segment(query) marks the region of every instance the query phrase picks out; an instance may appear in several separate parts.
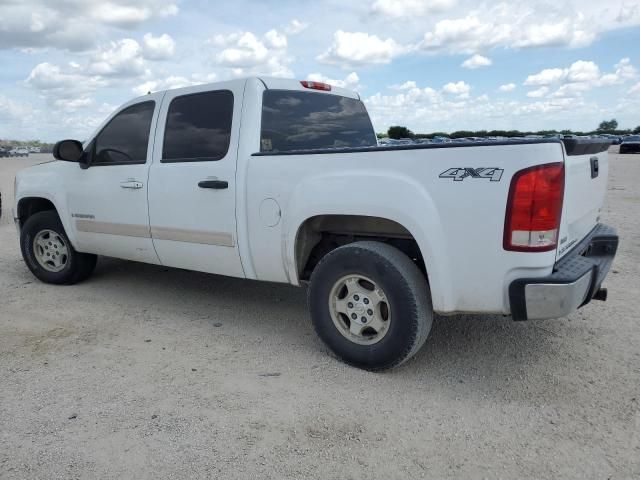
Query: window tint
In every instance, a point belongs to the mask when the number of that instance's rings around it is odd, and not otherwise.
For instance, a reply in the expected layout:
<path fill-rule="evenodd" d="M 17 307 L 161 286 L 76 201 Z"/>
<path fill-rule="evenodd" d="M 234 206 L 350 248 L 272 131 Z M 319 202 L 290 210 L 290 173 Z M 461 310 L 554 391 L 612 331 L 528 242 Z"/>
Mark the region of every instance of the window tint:
<path fill-rule="evenodd" d="M 170 104 L 166 123 L 162 162 L 193 161 L 200 161 L 221 160 L 226 154 L 230 143 L 233 109 L 233 95 L 231 91 L 222 90 L 194 94 L 177 97 Z"/>
<path fill-rule="evenodd" d="M 95 142 L 95 157 L 93 163 L 99 165 L 145 163 L 146 161 L 151 122 L 155 105 L 154 101 L 149 101 L 130 106 L 115 116 L 98 135 Z"/>
<path fill-rule="evenodd" d="M 261 138 L 261 152 L 282 152 L 294 150 L 375 146 L 377 142 L 372 125 L 363 103 L 359 100 L 331 94 L 277 90 L 266 90 L 263 95 Z"/>

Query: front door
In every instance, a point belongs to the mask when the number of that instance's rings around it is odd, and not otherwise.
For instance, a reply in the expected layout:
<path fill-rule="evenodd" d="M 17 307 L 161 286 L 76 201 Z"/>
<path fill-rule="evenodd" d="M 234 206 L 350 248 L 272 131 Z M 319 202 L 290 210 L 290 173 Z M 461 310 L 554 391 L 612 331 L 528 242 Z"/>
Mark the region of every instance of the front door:
<path fill-rule="evenodd" d="M 149 208 L 151 233 L 156 251 L 163 265 L 244 278 L 236 235 L 235 199 L 236 160 L 243 90 L 241 84 L 234 82 L 226 85 L 221 84 L 214 90 L 204 85 L 166 92 L 159 115 L 153 162 L 150 169 L 149 184 Z"/>
<path fill-rule="evenodd" d="M 151 95 L 143 101 L 126 105 L 109 120 L 90 143 L 86 151 L 90 163 L 87 169 L 75 168 L 70 171 L 66 191 L 72 227 L 75 231 L 76 248 L 81 251 L 150 263 L 158 263 L 158 258 L 154 250 L 150 233 L 147 201 L 148 185 L 148 172 L 152 156 L 153 139 L 151 133 L 154 129 L 162 95 Z"/>

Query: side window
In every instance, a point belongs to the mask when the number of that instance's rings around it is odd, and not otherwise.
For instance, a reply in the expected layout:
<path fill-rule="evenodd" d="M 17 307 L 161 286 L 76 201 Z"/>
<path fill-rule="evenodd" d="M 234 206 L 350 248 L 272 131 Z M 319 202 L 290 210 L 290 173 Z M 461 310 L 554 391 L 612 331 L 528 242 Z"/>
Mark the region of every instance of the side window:
<path fill-rule="evenodd" d="M 164 137 L 162 163 L 178 162 L 211 161 L 220 160 L 226 156 L 230 141 L 233 111 L 233 92 L 226 90 L 220 90 L 187 95 L 174 98 L 169 106 Z"/>
<path fill-rule="evenodd" d="M 91 165 L 138 164 L 142 164 L 146 162 L 151 123 L 156 102 L 149 101 L 130 106 L 119 113 L 109 122 L 97 136 L 95 142 L 95 156 Z"/>

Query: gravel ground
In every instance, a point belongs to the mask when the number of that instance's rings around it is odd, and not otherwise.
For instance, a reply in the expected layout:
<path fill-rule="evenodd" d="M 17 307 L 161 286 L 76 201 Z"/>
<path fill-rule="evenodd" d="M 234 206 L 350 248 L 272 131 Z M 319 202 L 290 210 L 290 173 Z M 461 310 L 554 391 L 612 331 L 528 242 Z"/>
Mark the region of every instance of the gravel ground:
<path fill-rule="evenodd" d="M 305 290 L 281 285 L 246 281 L 103 258 L 91 280 L 70 288 L 40 284 L 23 264 L 9 210 L 15 170 L 44 159 L 37 154 L 27 159 L 0 159 L 0 186 L 6 205 L 0 225 L 0 479 L 52 478 L 275 478 L 368 479 L 379 478 L 638 478 L 640 474 L 640 329 L 637 322 L 640 305 L 640 156 L 611 154 L 611 176 L 603 220 L 619 229 L 622 244 L 608 280 L 609 301 L 594 303 L 565 319 L 517 323 L 502 317 L 461 316 L 437 319 L 427 344 L 412 362 L 389 372 L 376 375 L 351 368 L 330 357 L 313 332 L 306 309 Z"/>

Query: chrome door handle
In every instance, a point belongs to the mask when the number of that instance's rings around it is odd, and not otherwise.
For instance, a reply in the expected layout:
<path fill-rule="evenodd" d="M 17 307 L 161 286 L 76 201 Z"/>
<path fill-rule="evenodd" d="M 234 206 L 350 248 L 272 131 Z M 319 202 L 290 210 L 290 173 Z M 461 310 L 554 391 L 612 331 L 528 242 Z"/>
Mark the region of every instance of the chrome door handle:
<path fill-rule="evenodd" d="M 142 182 L 132 180 L 128 181 L 119 183 L 121 188 L 134 189 L 139 189 L 143 187 L 143 186 Z"/>

